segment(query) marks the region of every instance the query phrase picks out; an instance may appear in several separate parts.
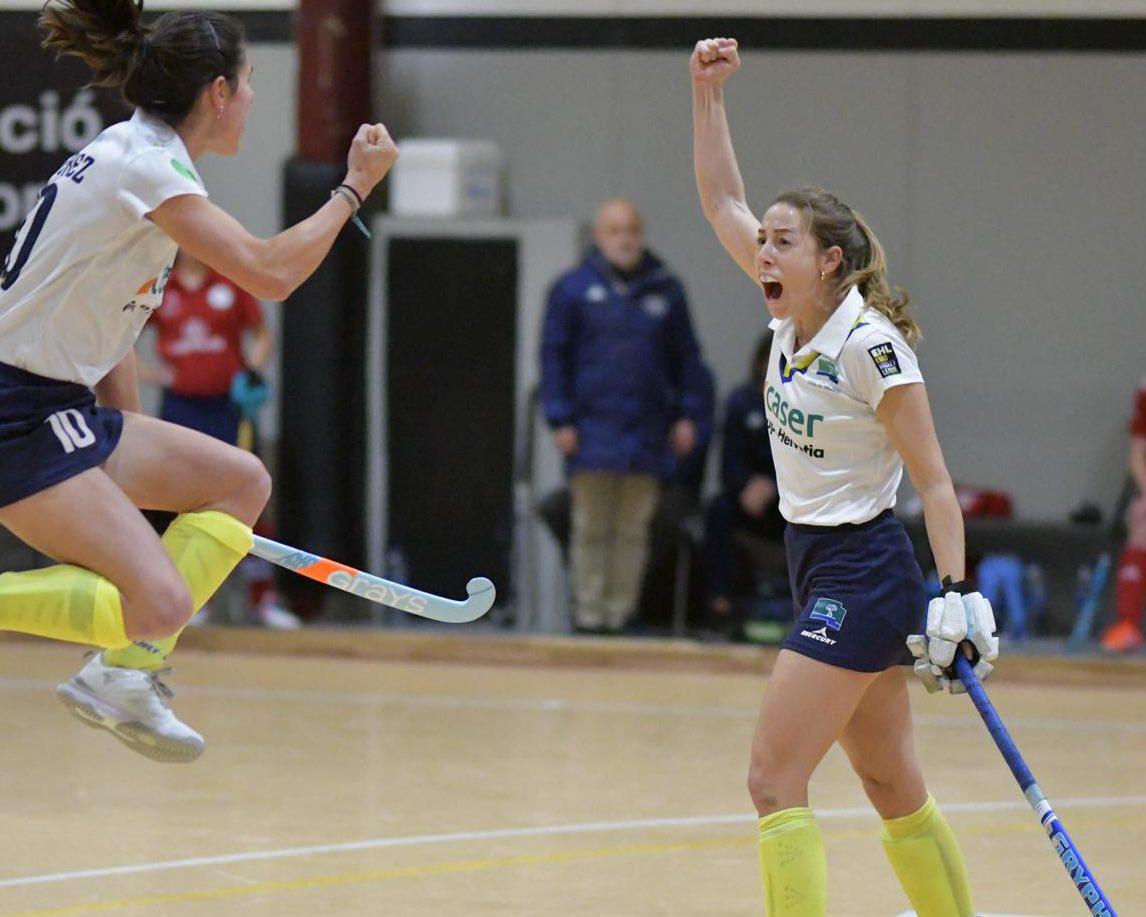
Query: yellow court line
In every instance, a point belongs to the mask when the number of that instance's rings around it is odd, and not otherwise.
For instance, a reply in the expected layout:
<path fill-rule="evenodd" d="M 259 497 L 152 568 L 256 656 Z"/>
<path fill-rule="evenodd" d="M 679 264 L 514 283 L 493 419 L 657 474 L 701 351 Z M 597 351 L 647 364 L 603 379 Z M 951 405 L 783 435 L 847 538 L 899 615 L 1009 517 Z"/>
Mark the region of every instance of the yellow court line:
<path fill-rule="evenodd" d="M 17 912 L 11 917 L 66 917 L 165 904 L 197 902 L 341 886 L 536 865 L 549 865 L 605 858 L 686 852 L 717 848 L 756 845 L 756 836 L 657 844 L 628 845 L 509 857 L 480 859 L 321 876 L 305 879 L 275 881 L 186 892 L 160 894 L 79 904 L 56 908 Z M 979 834 L 1042 833 L 1036 821 L 1028 820 L 961 826 L 956 833 L 960 836 Z M 874 837 L 880 834 L 876 828 L 856 829 L 823 830 L 824 840 L 835 841 Z M 1140 824 L 1140 818 L 1124 817 L 1103 817 L 1103 825 Z M 1076 814 L 1071 816 L 1072 824 L 1087 818 Z"/>

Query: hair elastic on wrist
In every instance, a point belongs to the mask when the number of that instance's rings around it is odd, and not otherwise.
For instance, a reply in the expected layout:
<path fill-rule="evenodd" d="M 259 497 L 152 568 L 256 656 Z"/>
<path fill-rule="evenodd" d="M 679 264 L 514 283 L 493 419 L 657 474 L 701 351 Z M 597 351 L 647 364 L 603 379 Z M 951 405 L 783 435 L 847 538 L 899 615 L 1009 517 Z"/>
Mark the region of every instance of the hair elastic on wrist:
<path fill-rule="evenodd" d="M 358 211 L 362 204 L 362 201 L 354 190 L 347 185 L 341 184 L 331 191 L 331 197 L 340 196 L 352 207 L 352 214 L 351 219 L 354 224 L 367 239 L 372 239 L 372 234 L 368 228 L 358 215 Z"/>
<path fill-rule="evenodd" d="M 359 207 L 363 206 L 365 201 L 363 197 L 351 186 L 347 183 L 342 183 L 337 187 L 347 189 L 355 198 Z"/>

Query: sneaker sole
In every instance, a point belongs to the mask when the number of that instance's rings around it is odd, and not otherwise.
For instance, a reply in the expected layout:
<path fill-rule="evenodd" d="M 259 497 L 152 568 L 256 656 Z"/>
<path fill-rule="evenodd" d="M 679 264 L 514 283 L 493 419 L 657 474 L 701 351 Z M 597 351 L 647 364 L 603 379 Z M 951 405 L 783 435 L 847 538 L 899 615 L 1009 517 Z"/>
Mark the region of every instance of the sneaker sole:
<path fill-rule="evenodd" d="M 73 683 L 64 683 L 57 687 L 56 696 L 65 707 L 81 722 L 90 727 L 108 731 L 132 750 L 153 760 L 165 763 L 189 763 L 197 759 L 202 753 L 204 746 L 184 743 L 158 735 L 139 722 L 119 722 L 107 711 L 105 706 Z"/>

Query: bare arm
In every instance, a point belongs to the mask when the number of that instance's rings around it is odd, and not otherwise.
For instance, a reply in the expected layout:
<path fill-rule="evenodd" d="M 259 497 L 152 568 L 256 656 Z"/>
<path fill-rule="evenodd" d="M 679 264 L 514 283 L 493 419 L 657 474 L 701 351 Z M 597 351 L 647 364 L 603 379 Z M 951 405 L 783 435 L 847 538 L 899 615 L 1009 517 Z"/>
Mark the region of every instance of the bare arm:
<path fill-rule="evenodd" d="M 1132 437 L 1130 442 L 1129 455 L 1129 468 L 1140 494 L 1146 495 L 1146 437 Z"/>
<path fill-rule="evenodd" d="M 93 388 L 99 404 L 103 406 L 141 414 L 141 408 L 135 352 L 131 350 L 126 357 L 111 370 Z"/>
<path fill-rule="evenodd" d="M 885 393 L 876 410 L 876 414 L 903 460 L 910 479 L 920 495 L 928 537 L 940 578 L 950 576 L 953 581 L 965 580 L 965 548 L 963 518 L 938 442 L 924 385 L 919 382 L 894 387 Z"/>
<path fill-rule="evenodd" d="M 136 359 L 138 379 L 142 382 L 162 386 L 168 386 L 172 380 L 172 373 L 166 367 L 148 362 L 137 355 Z"/>
<path fill-rule="evenodd" d="M 271 333 L 268 324 L 264 321 L 250 328 L 250 338 L 246 351 L 246 364 L 255 371 L 261 372 L 267 364 L 272 348 L 273 343 Z"/>
<path fill-rule="evenodd" d="M 334 197 L 311 216 L 269 239 L 257 239 L 235 219 L 205 198 L 193 194 L 168 199 L 148 216 L 152 222 L 183 248 L 257 297 L 278 301 L 285 299 L 314 272 L 330 250 L 339 232 L 354 211 L 350 203 L 340 195 Z M 362 125 L 352 144 L 346 181 L 364 198 L 384 176 L 397 157 L 397 148 L 382 125 Z"/>
<path fill-rule="evenodd" d="M 736 42 L 731 39 L 710 39 L 698 42 L 690 61 L 693 97 L 694 167 L 698 191 L 704 213 L 723 246 L 737 264 L 758 284 L 755 261 L 759 223 L 746 202 L 746 193 L 733 148 L 724 104 L 723 83 L 740 66 Z"/>

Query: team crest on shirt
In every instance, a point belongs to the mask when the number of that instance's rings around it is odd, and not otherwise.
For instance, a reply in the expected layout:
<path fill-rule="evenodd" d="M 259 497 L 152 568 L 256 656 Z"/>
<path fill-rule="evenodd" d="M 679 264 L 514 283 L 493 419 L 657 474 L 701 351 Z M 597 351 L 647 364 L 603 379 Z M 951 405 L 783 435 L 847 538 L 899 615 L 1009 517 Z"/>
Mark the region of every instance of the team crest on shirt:
<path fill-rule="evenodd" d="M 608 294 L 606 288 L 600 283 L 591 285 L 586 292 L 585 297 L 588 302 L 595 303 L 599 303 L 604 302 L 607 298 Z"/>
<path fill-rule="evenodd" d="M 812 619 L 822 621 L 829 627 L 836 631 L 841 629 L 847 612 L 845 606 L 836 600 L 828 598 L 818 598 L 809 617 Z"/>
<path fill-rule="evenodd" d="M 838 365 L 829 358 L 821 356 L 817 361 L 815 375 L 825 377 L 835 384 L 839 384 L 839 375 L 840 371 Z"/>
<path fill-rule="evenodd" d="M 902 372 L 892 344 L 887 342 L 867 349 L 869 354 L 883 379 Z"/>

